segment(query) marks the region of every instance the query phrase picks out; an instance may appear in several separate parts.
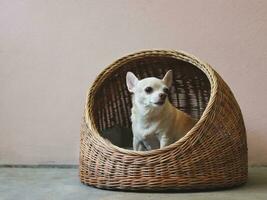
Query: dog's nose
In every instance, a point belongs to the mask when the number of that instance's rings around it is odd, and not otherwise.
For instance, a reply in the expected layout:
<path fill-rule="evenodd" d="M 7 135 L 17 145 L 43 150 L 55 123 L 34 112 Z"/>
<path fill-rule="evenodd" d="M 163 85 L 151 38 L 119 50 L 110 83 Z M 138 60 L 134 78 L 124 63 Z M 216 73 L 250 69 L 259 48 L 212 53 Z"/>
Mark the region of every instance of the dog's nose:
<path fill-rule="evenodd" d="M 159 96 L 161 100 L 165 100 L 165 99 L 167 95 L 164 93 L 160 93 Z"/>

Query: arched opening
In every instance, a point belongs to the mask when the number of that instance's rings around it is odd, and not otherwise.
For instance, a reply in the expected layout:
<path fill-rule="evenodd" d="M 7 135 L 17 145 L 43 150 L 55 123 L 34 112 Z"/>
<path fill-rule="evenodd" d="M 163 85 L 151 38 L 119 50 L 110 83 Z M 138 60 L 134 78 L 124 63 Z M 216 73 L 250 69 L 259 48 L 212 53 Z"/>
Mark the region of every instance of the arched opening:
<path fill-rule="evenodd" d="M 132 103 L 131 102 L 131 95 L 127 89 L 125 80 L 127 71 L 131 71 L 140 79 L 153 76 L 161 79 L 168 70 L 173 70 L 174 78 L 169 98 L 174 106 L 190 115 L 194 118 L 199 119 L 207 106 L 210 96 L 210 83 L 208 78 L 204 72 L 192 64 L 188 62 L 171 57 L 165 56 L 155 56 L 151 55 L 146 57 L 138 58 L 123 63 L 109 74 L 109 76 L 104 79 L 96 92 L 94 98 L 93 115 L 97 130 L 103 137 L 108 139 L 115 145 L 124 148 L 130 148 L 132 145 L 131 121 L 130 120 Z"/>

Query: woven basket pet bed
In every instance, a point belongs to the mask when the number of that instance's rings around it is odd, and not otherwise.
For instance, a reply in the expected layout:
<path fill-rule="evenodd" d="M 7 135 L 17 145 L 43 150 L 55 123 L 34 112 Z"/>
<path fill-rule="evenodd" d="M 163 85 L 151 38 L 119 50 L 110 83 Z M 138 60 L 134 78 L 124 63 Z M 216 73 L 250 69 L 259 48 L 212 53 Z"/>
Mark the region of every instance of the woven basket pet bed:
<path fill-rule="evenodd" d="M 116 61 L 99 74 L 88 93 L 81 129 L 80 164 L 79 170 L 81 182 L 88 185 L 100 188 L 109 189 L 150 191 L 173 190 L 206 190 L 233 187 L 247 182 L 247 146 L 245 126 L 239 106 L 230 89 L 220 76 L 208 64 L 189 54 L 180 51 L 148 50 L 126 56 Z M 131 95 L 127 89 L 125 80 L 126 74 L 129 70 L 141 78 L 152 76 L 162 78 L 169 69 L 173 70 L 174 75 L 173 80 L 174 82 L 169 97 L 174 106 L 187 113 L 198 120 L 197 124 L 180 140 L 164 148 L 148 151 L 135 151 L 116 146 L 101 136 L 102 131 L 114 127 L 131 128 L 130 116 L 131 112 Z"/>

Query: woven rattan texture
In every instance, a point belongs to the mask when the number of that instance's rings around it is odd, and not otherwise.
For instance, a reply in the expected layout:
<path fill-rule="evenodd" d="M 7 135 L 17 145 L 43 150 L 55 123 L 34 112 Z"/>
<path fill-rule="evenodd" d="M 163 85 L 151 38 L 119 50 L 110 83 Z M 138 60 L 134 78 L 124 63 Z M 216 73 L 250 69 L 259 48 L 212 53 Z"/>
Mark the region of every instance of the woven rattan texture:
<path fill-rule="evenodd" d="M 245 183 L 247 179 L 247 148 L 245 127 L 240 109 L 230 89 L 223 80 L 210 66 L 191 55 L 183 52 L 171 51 L 154 50 L 150 51 L 144 51 L 121 58 L 106 68 L 97 78 L 88 92 L 81 130 L 80 163 L 80 178 L 83 183 L 100 188 L 130 190 L 191 190 L 212 189 L 230 187 Z M 179 141 L 165 148 L 144 152 L 132 151 L 115 146 L 101 137 L 99 132 L 115 125 L 126 127 L 130 127 L 130 119 L 131 97 L 126 88 L 125 81 L 125 75 L 127 71 L 132 71 L 140 78 L 151 76 L 162 77 L 168 69 L 172 69 L 174 73 L 174 84 L 169 97 L 175 106 L 194 117 L 199 119 L 198 123 Z"/>

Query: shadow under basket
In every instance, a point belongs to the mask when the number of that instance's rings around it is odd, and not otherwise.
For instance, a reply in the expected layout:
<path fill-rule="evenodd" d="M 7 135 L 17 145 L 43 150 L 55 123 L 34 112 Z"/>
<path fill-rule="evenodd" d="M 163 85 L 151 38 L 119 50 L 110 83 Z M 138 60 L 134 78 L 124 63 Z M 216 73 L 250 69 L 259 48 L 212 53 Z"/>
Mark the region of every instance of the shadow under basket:
<path fill-rule="evenodd" d="M 151 191 L 174 190 L 206 190 L 227 188 L 243 184 L 247 181 L 247 144 L 245 127 L 240 109 L 230 89 L 220 76 L 206 63 L 191 55 L 180 51 L 148 50 L 126 56 L 116 61 L 99 74 L 92 86 L 88 92 L 81 130 L 80 163 L 79 169 L 81 182 L 95 187 L 109 189 Z M 130 117 L 131 113 L 131 95 L 127 90 L 125 78 L 128 71 L 135 73 L 140 79 L 151 76 L 162 78 L 166 72 L 171 69 L 174 73 L 173 82 L 169 98 L 173 105 L 179 109 L 198 119 L 197 123 L 185 136 L 175 143 L 163 148 L 150 151 L 135 151 L 124 148 L 131 145 L 132 138 Z M 118 134 L 121 140 L 114 144 L 102 137 L 107 129 L 108 134 Z"/>

